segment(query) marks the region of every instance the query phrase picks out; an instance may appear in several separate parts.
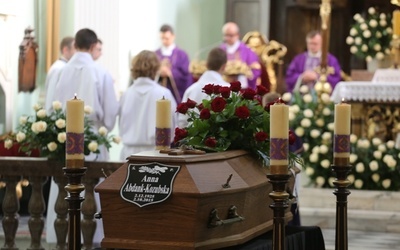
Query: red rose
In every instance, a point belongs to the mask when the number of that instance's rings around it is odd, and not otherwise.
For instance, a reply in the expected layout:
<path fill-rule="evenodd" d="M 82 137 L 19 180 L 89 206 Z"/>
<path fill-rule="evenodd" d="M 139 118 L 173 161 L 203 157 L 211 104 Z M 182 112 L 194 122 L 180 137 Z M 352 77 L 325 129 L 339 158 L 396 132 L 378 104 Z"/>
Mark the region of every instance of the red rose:
<path fill-rule="evenodd" d="M 296 137 L 295 133 L 293 131 L 289 130 L 289 144 L 292 145 L 295 143 L 297 138 Z"/>
<path fill-rule="evenodd" d="M 255 134 L 255 140 L 260 142 L 264 141 L 268 138 L 268 134 L 266 132 L 262 131 L 258 132 Z"/>
<path fill-rule="evenodd" d="M 230 94 L 231 91 L 229 87 L 221 87 L 220 86 L 219 91 L 222 97 L 227 98 L 229 98 Z"/>
<path fill-rule="evenodd" d="M 197 105 L 198 110 L 201 111 L 204 107 L 203 103 L 199 103 L 201 104 Z"/>
<path fill-rule="evenodd" d="M 186 102 L 186 103 L 189 109 L 190 108 L 194 108 L 195 107 L 197 103 L 189 98 L 188 98 Z"/>
<path fill-rule="evenodd" d="M 208 137 L 205 141 L 205 145 L 212 148 L 216 147 L 217 143 L 217 139 L 216 141 L 215 137 Z"/>
<path fill-rule="evenodd" d="M 205 120 L 209 119 L 211 115 L 210 112 L 211 111 L 207 108 L 205 108 L 201 110 L 200 115 L 200 119 Z"/>
<path fill-rule="evenodd" d="M 176 143 L 187 136 L 188 134 L 187 130 L 183 129 L 181 129 L 178 127 L 176 128 L 175 129 L 174 143 Z"/>
<path fill-rule="evenodd" d="M 269 92 L 269 91 L 265 86 L 259 85 L 257 87 L 257 94 L 261 96 L 262 96 Z"/>
<path fill-rule="evenodd" d="M 224 98 L 220 97 L 216 97 L 213 101 L 212 99 L 211 106 L 211 110 L 215 112 L 220 112 L 225 109 L 226 104 L 226 100 Z"/>
<path fill-rule="evenodd" d="M 270 102 L 266 104 L 264 108 L 266 111 L 270 112 L 270 106 L 274 104 L 276 102 Z"/>
<path fill-rule="evenodd" d="M 213 93 L 215 94 L 219 94 L 220 92 L 220 87 L 222 86 L 218 85 L 214 85 L 213 88 Z"/>
<path fill-rule="evenodd" d="M 186 114 L 188 110 L 189 107 L 188 107 L 187 103 L 183 102 L 184 103 L 180 103 L 177 107 L 176 113 L 177 112 L 182 114 Z"/>
<path fill-rule="evenodd" d="M 248 106 L 241 106 L 235 109 L 235 115 L 241 119 L 245 119 L 249 117 L 250 116 L 250 112 L 248 108 L 246 107 Z"/>
<path fill-rule="evenodd" d="M 230 88 L 233 92 L 239 92 L 241 89 L 241 83 L 238 81 L 233 81 L 235 82 L 231 82 L 230 85 L 231 85 Z"/>
<path fill-rule="evenodd" d="M 243 94 L 242 94 L 245 99 L 252 100 L 254 99 L 254 97 L 256 94 L 255 90 L 251 89 L 247 89 L 243 91 Z"/>
<path fill-rule="evenodd" d="M 212 84 L 208 84 L 204 86 L 202 90 L 204 90 L 202 91 L 208 95 L 211 95 L 212 94 L 214 89 L 214 85 Z"/>

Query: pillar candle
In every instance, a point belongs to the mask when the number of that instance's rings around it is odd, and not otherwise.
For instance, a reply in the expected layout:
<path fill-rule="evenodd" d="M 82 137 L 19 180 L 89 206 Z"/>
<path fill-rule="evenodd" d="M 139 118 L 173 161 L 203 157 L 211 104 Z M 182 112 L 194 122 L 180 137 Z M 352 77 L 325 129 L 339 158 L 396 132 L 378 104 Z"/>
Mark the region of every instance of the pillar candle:
<path fill-rule="evenodd" d="M 171 101 L 164 97 L 161 99 L 156 101 L 156 148 L 157 150 L 169 148 L 170 147 L 171 139 L 171 126 L 172 120 L 171 109 Z"/>
<path fill-rule="evenodd" d="M 270 106 L 270 158 L 271 174 L 287 174 L 288 166 L 288 145 L 289 123 L 289 110 L 288 106 L 283 103 L 278 102 Z"/>
<path fill-rule="evenodd" d="M 350 139 L 351 109 L 351 105 L 343 102 L 335 105 L 334 128 L 334 159 L 334 165 L 339 166 L 344 166 L 349 164 L 350 148 Z"/>
<path fill-rule="evenodd" d="M 75 97 L 67 102 L 66 109 L 66 133 L 67 137 L 66 144 L 66 168 L 82 168 L 84 165 L 84 103 L 81 99 L 80 101 L 75 94 Z"/>
<path fill-rule="evenodd" d="M 399 38 L 400 34 L 400 10 L 395 10 L 394 12 L 393 10 L 392 24 L 393 30 L 393 34 L 398 36 Z"/>

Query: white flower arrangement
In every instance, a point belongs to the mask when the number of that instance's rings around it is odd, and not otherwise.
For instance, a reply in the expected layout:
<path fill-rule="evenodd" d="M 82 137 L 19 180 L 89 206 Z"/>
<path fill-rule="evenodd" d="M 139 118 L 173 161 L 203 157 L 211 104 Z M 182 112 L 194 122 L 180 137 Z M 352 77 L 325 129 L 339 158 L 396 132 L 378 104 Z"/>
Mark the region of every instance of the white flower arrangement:
<path fill-rule="evenodd" d="M 359 14 L 355 14 L 353 18 L 355 22 L 352 26 L 349 32 L 349 36 L 346 38 L 346 42 L 350 47 L 350 52 L 360 58 L 364 59 L 368 62 L 375 58 L 379 60 L 384 60 L 385 56 L 390 54 L 390 44 L 392 35 L 391 18 L 390 14 L 378 13 L 374 7 L 370 7 L 365 18 Z"/>

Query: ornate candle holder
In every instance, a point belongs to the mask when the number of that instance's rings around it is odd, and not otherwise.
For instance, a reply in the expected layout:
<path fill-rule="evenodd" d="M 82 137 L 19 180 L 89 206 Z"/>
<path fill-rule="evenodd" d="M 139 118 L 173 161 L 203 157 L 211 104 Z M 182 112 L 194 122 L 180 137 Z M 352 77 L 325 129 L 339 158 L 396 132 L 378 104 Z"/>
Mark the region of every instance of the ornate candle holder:
<path fill-rule="evenodd" d="M 393 64 L 393 68 L 398 69 L 400 65 L 400 37 L 397 35 L 393 35 L 392 41 L 391 42 L 392 52 Z"/>
<path fill-rule="evenodd" d="M 64 174 L 68 179 L 68 183 L 65 189 L 69 195 L 65 198 L 69 205 L 68 238 L 68 250 L 81 250 L 81 228 L 80 224 L 81 216 L 81 203 L 84 199 L 80 194 L 85 188 L 81 181 L 86 172 L 87 168 L 63 168 Z"/>
<path fill-rule="evenodd" d="M 290 177 L 288 173 L 288 167 L 280 166 L 271 166 L 270 174 L 266 175 L 272 185 L 272 191 L 269 195 L 274 202 L 269 206 L 274 210 L 273 225 L 273 250 L 285 250 L 285 211 L 288 207 L 288 201 L 289 195 L 286 191 L 286 186 Z"/>
<path fill-rule="evenodd" d="M 351 170 L 352 166 L 348 164 L 348 161 L 342 163 L 339 161 L 335 161 L 335 165 L 332 165 L 332 171 L 336 173 L 336 178 L 333 182 L 336 188 L 334 192 L 337 198 L 336 207 L 336 227 L 335 246 L 335 250 L 348 250 L 348 239 L 347 216 L 347 196 L 351 193 L 347 188 L 351 183 L 347 178 L 348 174 Z"/>

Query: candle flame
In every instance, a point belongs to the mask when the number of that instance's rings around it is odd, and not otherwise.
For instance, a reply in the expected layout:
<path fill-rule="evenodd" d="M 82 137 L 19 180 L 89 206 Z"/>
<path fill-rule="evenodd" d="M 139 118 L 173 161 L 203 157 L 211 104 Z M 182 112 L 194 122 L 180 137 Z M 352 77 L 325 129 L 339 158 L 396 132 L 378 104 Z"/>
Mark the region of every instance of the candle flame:
<path fill-rule="evenodd" d="M 77 93 L 75 93 L 74 96 L 73 100 L 74 98 L 75 100 L 79 98 L 77 98 Z"/>
<path fill-rule="evenodd" d="M 346 103 L 344 98 L 342 98 L 341 103 Z"/>

